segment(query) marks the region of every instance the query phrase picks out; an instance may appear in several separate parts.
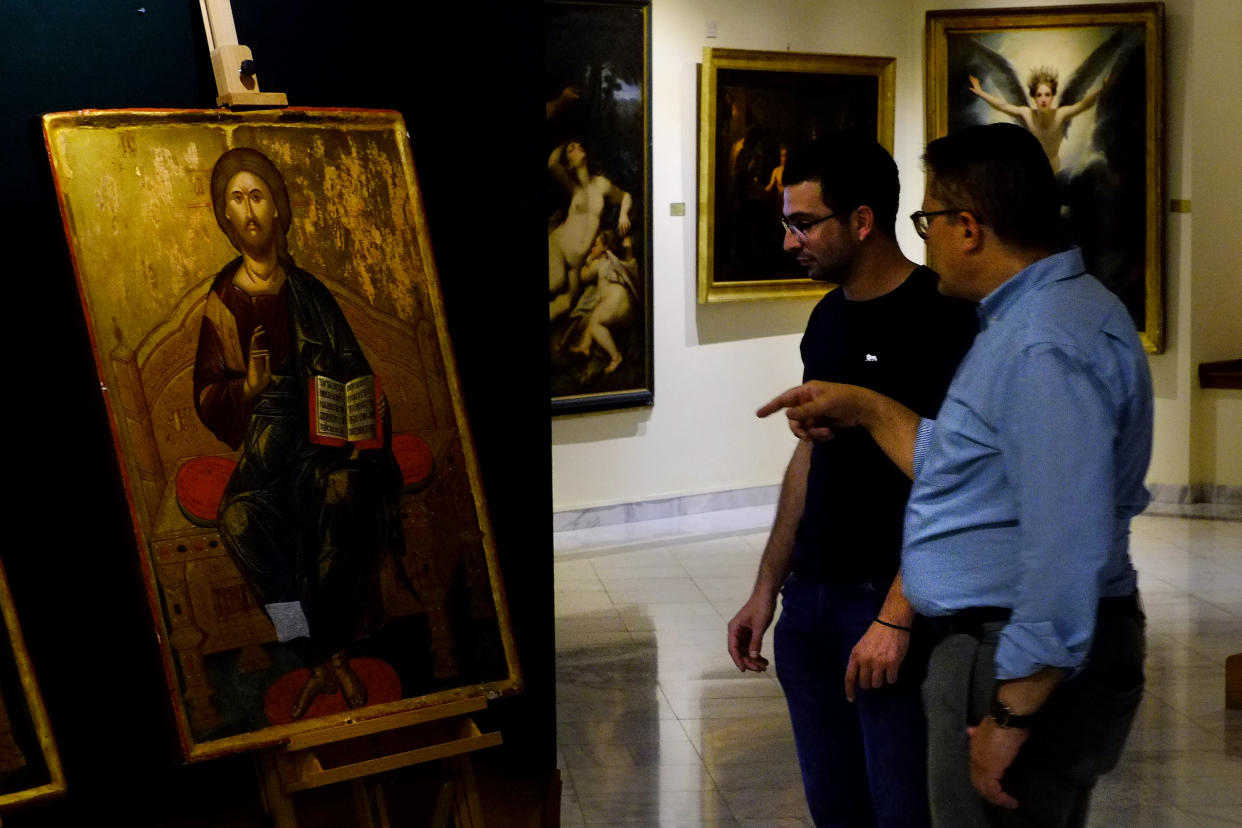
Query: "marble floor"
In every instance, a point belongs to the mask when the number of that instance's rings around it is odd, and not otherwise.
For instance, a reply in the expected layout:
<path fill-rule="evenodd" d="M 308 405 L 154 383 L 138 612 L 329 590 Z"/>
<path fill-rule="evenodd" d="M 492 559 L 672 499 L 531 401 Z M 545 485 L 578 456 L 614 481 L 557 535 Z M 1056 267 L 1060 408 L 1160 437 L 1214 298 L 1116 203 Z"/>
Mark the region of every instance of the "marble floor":
<path fill-rule="evenodd" d="M 657 826 L 811 826 L 803 799 L 788 716 L 775 675 L 739 673 L 725 653 L 725 624 L 749 594 L 773 509 L 765 506 L 554 533 L 559 761 L 564 783 L 562 825 L 610 823 Z M 1149 619 L 1148 693 L 1120 766 L 1100 783 L 1091 814 L 1092 826 L 1242 826 L 1242 711 L 1224 709 L 1224 658 L 1242 650 L 1242 522 L 1142 516 L 1134 522 L 1134 553 Z"/>

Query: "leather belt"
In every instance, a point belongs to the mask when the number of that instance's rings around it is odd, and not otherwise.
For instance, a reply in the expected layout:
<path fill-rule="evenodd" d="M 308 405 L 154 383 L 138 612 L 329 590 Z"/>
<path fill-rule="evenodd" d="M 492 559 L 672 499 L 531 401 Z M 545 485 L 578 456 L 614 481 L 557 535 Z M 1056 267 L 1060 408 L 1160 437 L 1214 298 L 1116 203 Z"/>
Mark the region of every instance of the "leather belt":
<path fill-rule="evenodd" d="M 999 623 L 1003 624 L 1009 620 L 1012 610 L 1004 607 L 981 606 L 963 609 L 946 616 L 933 617 L 928 619 L 939 638 L 954 634 L 966 634 L 977 638 L 982 637 L 985 625 Z M 1138 592 L 1123 596 L 1109 596 L 1101 598 L 1097 606 L 1097 618 L 1144 618 Z"/>

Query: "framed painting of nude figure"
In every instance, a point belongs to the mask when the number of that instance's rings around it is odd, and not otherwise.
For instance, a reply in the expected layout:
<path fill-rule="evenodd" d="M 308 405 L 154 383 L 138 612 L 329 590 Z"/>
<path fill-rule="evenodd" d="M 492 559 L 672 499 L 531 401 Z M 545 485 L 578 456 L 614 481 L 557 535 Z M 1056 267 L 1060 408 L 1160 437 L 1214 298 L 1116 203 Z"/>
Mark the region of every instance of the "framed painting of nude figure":
<path fill-rule="evenodd" d="M 472 440 L 468 428 L 405 124 L 397 112 L 291 109 L 248 113 L 216 111 L 90 111 L 43 116 L 44 133 L 136 536 L 138 553 L 184 755 L 189 761 L 276 744 L 313 730 L 520 690 L 521 680 Z"/>
<path fill-rule="evenodd" d="M 549 290 L 549 344 L 553 414 L 653 404 L 650 160 L 650 0 L 544 0 L 543 9 L 545 103 L 542 163 L 546 163 L 543 203 L 547 217 Z"/>
<path fill-rule="evenodd" d="M 1011 121 L 1029 129 L 1042 142 L 1060 185 L 1066 242 L 1081 247 L 1088 270 L 1124 301 L 1148 352 L 1161 353 L 1164 347 L 1163 269 L 1163 3 L 1124 4 L 928 12 L 926 22 L 926 134 L 928 141 L 972 124 Z"/>

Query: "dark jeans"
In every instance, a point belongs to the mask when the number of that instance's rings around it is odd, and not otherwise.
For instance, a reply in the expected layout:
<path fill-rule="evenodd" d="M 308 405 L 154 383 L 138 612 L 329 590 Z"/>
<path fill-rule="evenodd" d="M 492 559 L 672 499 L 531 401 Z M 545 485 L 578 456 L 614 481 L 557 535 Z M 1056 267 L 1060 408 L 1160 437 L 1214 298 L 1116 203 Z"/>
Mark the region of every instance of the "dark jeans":
<path fill-rule="evenodd" d="M 843 585 L 815 583 L 791 577 L 783 589 L 783 611 L 773 634 L 776 669 L 788 703 L 807 800 L 816 826 L 925 826 L 929 824 L 925 770 L 926 733 L 919 688 L 924 672 L 926 648 L 917 646 L 922 630 L 915 629 L 915 642 L 900 668 L 898 684 L 871 690 L 859 690 L 854 704 L 844 697 L 844 672 L 850 653 L 878 613 L 888 589 L 889 583 Z"/>
<path fill-rule="evenodd" d="M 1143 692 L 1144 622 L 1141 614 L 1133 617 L 1103 617 L 1097 620 L 1096 634 L 1083 671 L 1056 687 L 1029 730 L 1031 734 L 1002 780 L 1002 787 L 1020 802 L 1017 811 L 992 806 L 979 796 L 970 782 L 968 724 L 978 723 L 987 712 L 994 689 L 994 657 L 1002 621 L 983 624 L 979 635 L 953 634 L 943 639 L 933 650 L 923 691 L 928 717 L 930 798 L 934 824 L 946 828 L 973 828 L 978 825 L 1023 828 L 1085 825 L 1091 792 L 1097 778 L 1116 766 Z"/>

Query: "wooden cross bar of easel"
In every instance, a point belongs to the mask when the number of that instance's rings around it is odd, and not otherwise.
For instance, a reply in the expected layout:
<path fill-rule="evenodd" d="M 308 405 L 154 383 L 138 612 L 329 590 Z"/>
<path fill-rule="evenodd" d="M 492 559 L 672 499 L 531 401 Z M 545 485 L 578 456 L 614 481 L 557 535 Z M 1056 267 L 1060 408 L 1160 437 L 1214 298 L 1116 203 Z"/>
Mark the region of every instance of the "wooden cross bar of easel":
<path fill-rule="evenodd" d="M 278 828 L 292 828 L 297 824 L 291 794 L 336 783 L 353 782 L 361 820 L 364 811 L 381 813 L 379 820 L 368 817 L 359 823 L 367 828 L 384 826 L 382 795 L 372 778 L 381 773 L 436 760 L 447 760 L 452 782 L 443 789 L 435 810 L 443 826 L 450 816 L 459 828 L 482 827 L 483 817 L 473 770 L 467 753 L 502 743 L 501 733 L 482 733 L 469 714 L 485 709 L 487 699 L 475 697 L 451 703 L 364 721 L 336 726 L 295 736 L 286 745 L 263 752 L 259 758 L 265 800 Z"/>

